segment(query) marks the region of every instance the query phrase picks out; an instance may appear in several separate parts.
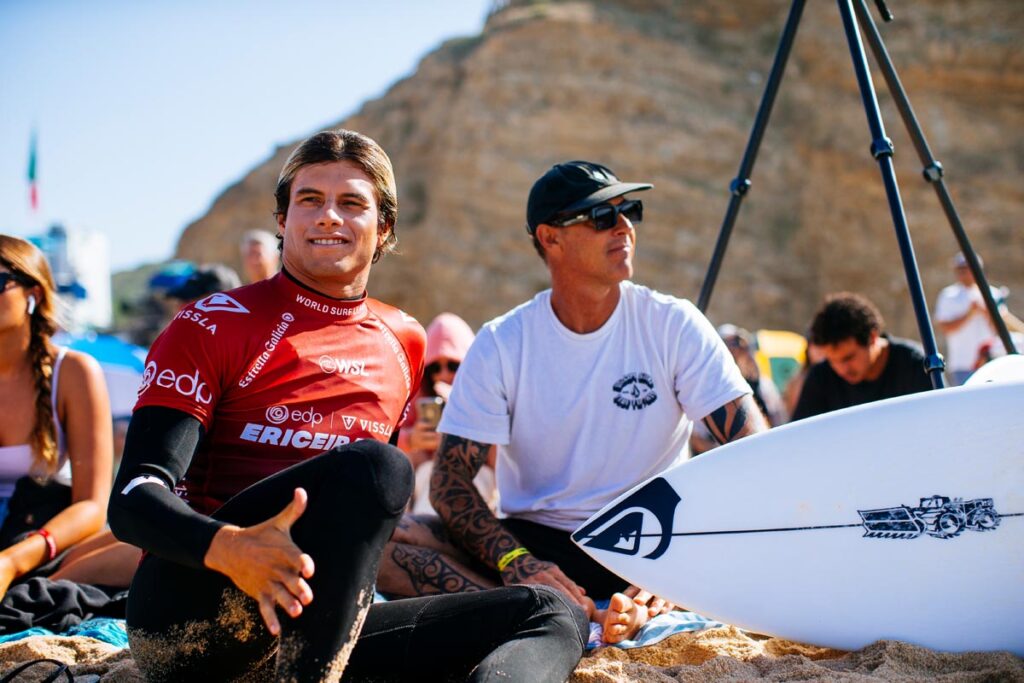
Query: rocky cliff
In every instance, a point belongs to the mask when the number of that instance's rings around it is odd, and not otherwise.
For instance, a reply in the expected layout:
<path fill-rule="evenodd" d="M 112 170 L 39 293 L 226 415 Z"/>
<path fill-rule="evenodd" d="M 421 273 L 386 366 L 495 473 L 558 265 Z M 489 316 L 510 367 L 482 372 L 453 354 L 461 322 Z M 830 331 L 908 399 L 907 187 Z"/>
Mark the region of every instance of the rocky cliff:
<path fill-rule="evenodd" d="M 399 255 L 386 258 L 373 269 L 370 294 L 402 307 L 425 322 L 442 309 L 459 313 L 476 326 L 546 287 L 547 273 L 524 232 L 525 199 L 531 183 L 553 163 L 578 157 L 608 163 L 623 179 L 652 181 L 657 187 L 643 196 L 647 211 L 638 233 L 637 281 L 690 299 L 697 297 L 789 5 L 785 0 L 703 1 L 645 0 L 513 2 L 497 3 L 480 36 L 450 41 L 425 57 L 414 74 L 337 125 L 360 130 L 379 141 L 394 161 L 399 185 Z M 918 336 L 878 167 L 869 153 L 870 138 L 838 12 L 833 2 L 809 2 L 709 312 L 714 321 L 802 330 L 824 293 L 844 288 L 864 292 L 878 303 L 895 333 Z M 999 0 L 893 0 L 897 21 L 879 26 L 973 241 L 985 258 L 991 280 L 1017 291 L 1010 305 L 1024 311 L 1024 244 L 1020 228 L 1024 158 L 1024 4 Z M 190 260 L 237 262 L 240 233 L 257 226 L 272 229 L 272 193 L 277 174 L 293 144 L 285 147 L 221 194 L 207 214 L 184 230 L 176 255 Z M 896 168 L 929 302 L 951 278 L 950 259 L 957 245 L 877 70 L 875 78 L 889 136 L 896 142 Z"/>

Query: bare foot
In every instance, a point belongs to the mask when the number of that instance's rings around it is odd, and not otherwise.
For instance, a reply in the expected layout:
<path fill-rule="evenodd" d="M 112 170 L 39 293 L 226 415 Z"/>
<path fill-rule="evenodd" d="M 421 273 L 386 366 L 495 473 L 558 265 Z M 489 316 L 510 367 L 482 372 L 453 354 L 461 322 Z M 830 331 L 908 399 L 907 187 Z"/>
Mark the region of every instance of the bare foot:
<path fill-rule="evenodd" d="M 614 644 L 633 637 L 648 620 L 649 616 L 646 606 L 639 604 L 632 598 L 622 593 L 615 593 L 611 598 L 607 610 L 594 610 L 593 619 L 602 625 L 603 633 L 602 638 L 605 643 Z"/>

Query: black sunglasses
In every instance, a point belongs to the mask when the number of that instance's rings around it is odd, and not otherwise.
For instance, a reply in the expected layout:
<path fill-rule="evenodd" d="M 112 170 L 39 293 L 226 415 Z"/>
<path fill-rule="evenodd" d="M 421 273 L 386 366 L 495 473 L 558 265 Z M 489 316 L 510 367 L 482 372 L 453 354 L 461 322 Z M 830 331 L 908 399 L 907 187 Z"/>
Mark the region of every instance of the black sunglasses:
<path fill-rule="evenodd" d="M 438 373 L 445 366 L 449 372 L 456 373 L 460 365 L 460 361 L 446 360 L 443 365 L 440 361 L 435 361 L 425 366 L 425 375 L 429 377 Z"/>
<path fill-rule="evenodd" d="M 643 207 L 641 200 L 626 200 L 617 205 L 603 203 L 589 208 L 585 213 L 569 217 L 555 219 L 550 223 L 558 227 L 565 227 L 589 221 L 593 223 L 595 229 L 600 231 L 614 228 L 618 223 L 618 217 L 620 213 L 634 224 L 642 221 Z"/>
<path fill-rule="evenodd" d="M 26 285 L 30 284 L 26 277 L 16 273 L 6 272 L 0 272 L 0 292 L 6 291 L 9 285 L 12 281 L 20 285 L 26 286 Z"/>

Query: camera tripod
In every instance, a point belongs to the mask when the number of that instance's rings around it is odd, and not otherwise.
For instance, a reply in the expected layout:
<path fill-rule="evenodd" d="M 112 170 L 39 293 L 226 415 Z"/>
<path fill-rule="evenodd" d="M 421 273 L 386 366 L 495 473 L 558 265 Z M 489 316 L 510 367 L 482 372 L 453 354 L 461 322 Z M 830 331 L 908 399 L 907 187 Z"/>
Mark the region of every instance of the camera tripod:
<path fill-rule="evenodd" d="M 983 297 L 987 310 L 1008 353 L 1018 353 L 1000 314 L 977 255 L 968 238 L 945 184 L 943 167 L 933 156 L 874 22 L 863 0 L 837 0 L 872 139 L 871 152 L 880 168 L 925 355 L 925 368 L 935 389 L 944 387 L 944 361 L 938 352 L 892 160 L 894 149 L 892 142 L 886 135 L 860 32 L 860 25 L 865 26 L 867 39 L 923 166 L 923 176 L 934 188 L 958 243 Z M 706 311 L 742 201 L 752 185 L 750 178 L 760 145 L 789 56 L 806 0 L 793 0 L 737 176 L 730 184 L 730 199 L 697 304 L 702 313 Z M 883 19 L 890 22 L 892 18 L 883 0 L 875 0 Z"/>

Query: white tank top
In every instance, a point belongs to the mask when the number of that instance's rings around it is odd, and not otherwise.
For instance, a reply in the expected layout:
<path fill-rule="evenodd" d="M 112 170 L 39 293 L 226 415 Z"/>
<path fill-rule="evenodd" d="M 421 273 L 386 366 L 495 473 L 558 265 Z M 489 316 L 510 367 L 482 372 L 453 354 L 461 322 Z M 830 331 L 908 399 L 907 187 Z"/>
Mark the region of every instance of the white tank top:
<path fill-rule="evenodd" d="M 9 497 L 13 494 L 16 482 L 19 478 L 33 473 L 36 466 L 34 454 L 30 443 L 0 447 L 0 499 Z M 66 347 L 58 347 L 54 364 L 51 388 L 51 405 L 56 435 L 59 461 L 58 470 L 52 479 L 69 486 L 71 482 L 70 463 L 67 456 L 66 439 L 58 417 L 57 406 L 57 389 L 59 381 L 59 371 L 67 349 Z"/>

